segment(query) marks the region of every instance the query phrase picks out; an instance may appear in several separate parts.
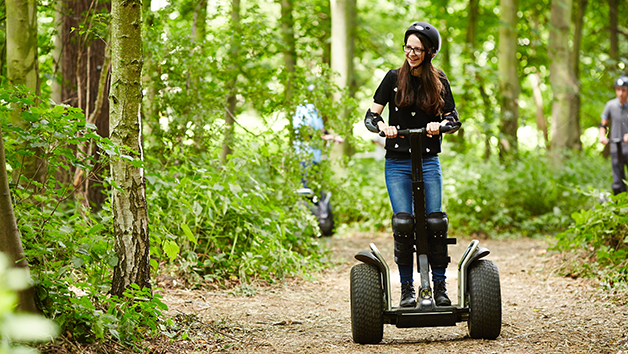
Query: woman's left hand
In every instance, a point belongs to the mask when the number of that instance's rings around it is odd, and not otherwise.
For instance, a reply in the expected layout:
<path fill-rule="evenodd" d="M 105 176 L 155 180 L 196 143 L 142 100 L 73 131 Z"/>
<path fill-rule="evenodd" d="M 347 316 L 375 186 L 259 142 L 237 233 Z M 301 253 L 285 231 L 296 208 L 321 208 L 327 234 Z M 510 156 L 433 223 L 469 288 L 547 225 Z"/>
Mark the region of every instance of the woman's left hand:
<path fill-rule="evenodd" d="M 434 135 L 438 135 L 440 132 L 439 130 L 441 125 L 447 124 L 446 123 L 446 121 L 444 121 L 440 123 L 436 122 L 432 122 L 428 123 L 426 128 L 427 132 L 427 137 L 431 137 L 430 138 Z"/>

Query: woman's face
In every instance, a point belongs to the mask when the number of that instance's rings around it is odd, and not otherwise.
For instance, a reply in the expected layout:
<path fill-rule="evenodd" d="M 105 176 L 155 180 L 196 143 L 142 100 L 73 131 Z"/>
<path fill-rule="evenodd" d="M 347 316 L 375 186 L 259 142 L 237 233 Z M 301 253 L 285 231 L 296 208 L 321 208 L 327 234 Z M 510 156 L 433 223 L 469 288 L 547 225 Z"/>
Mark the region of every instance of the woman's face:
<path fill-rule="evenodd" d="M 418 67 L 423 61 L 426 55 L 424 46 L 416 34 L 411 34 L 408 38 L 405 48 L 404 47 L 405 56 L 411 68 Z"/>

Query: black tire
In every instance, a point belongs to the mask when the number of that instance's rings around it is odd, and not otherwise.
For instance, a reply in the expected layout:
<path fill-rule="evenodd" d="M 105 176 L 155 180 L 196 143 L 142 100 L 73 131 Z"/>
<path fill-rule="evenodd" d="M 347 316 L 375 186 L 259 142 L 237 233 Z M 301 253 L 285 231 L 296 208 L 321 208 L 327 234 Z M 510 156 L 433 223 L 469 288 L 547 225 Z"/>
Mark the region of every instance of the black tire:
<path fill-rule="evenodd" d="M 320 219 L 319 221 L 319 225 L 321 232 L 322 236 L 332 236 L 334 233 L 334 218 L 330 208 L 329 212 L 328 213 L 328 217 L 324 219 Z"/>
<path fill-rule="evenodd" d="M 380 271 L 376 266 L 364 263 L 360 263 L 352 267 L 350 275 L 351 301 L 351 313 L 352 333 L 354 342 L 362 344 L 377 344 L 383 339 L 383 311 L 384 307 L 383 296 L 383 291 L 380 278 Z"/>
<path fill-rule="evenodd" d="M 468 285 L 469 305 L 470 311 L 468 323 L 468 328 L 470 337 L 476 339 L 495 339 L 499 336 L 501 329 L 502 314 L 501 301 L 501 295 L 499 275 L 497 267 L 493 261 L 481 259 L 473 263 L 468 270 Z"/>

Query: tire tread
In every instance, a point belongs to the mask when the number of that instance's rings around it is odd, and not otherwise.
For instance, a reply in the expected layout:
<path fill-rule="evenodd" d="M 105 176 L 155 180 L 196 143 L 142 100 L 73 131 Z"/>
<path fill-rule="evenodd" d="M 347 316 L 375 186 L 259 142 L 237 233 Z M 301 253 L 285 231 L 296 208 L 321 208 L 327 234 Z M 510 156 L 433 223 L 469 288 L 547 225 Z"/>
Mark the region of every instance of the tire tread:
<path fill-rule="evenodd" d="M 350 276 L 351 280 L 350 284 L 351 290 L 351 313 L 352 333 L 354 342 L 362 344 L 377 344 L 383 339 L 383 292 L 381 283 L 379 270 L 376 266 L 364 263 L 360 263 L 352 267 Z"/>
<path fill-rule="evenodd" d="M 472 264 L 469 270 L 468 276 L 469 282 L 468 287 L 470 312 L 468 324 L 469 334 L 471 338 L 478 339 L 496 339 L 499 335 L 501 331 L 502 312 L 501 303 L 501 293 L 499 275 L 497 267 L 493 261 L 481 259 Z"/>

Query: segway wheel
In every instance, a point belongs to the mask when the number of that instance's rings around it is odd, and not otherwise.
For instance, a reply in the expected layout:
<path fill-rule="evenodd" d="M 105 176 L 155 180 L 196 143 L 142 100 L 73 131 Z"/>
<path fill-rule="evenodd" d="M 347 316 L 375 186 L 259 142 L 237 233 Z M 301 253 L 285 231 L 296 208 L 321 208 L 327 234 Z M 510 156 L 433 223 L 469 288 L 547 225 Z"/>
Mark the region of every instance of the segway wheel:
<path fill-rule="evenodd" d="M 319 225 L 321 232 L 322 236 L 332 236 L 334 233 L 334 219 L 331 210 L 329 210 L 328 213 L 327 218 L 326 218 L 319 220 Z"/>
<path fill-rule="evenodd" d="M 360 263 L 352 267 L 350 275 L 351 301 L 351 313 L 352 333 L 354 342 L 361 344 L 377 344 L 382 340 L 383 334 L 383 312 L 384 306 L 383 295 L 383 291 L 380 278 L 380 271 L 376 266 L 364 263 Z"/>
<path fill-rule="evenodd" d="M 473 263 L 469 269 L 468 278 L 468 285 L 469 305 L 470 311 L 468 323 L 468 328 L 470 337 L 476 339 L 495 339 L 499 336 L 501 329 L 502 312 L 501 305 L 501 294 L 499 276 L 497 267 L 493 261 L 481 259 Z"/>

